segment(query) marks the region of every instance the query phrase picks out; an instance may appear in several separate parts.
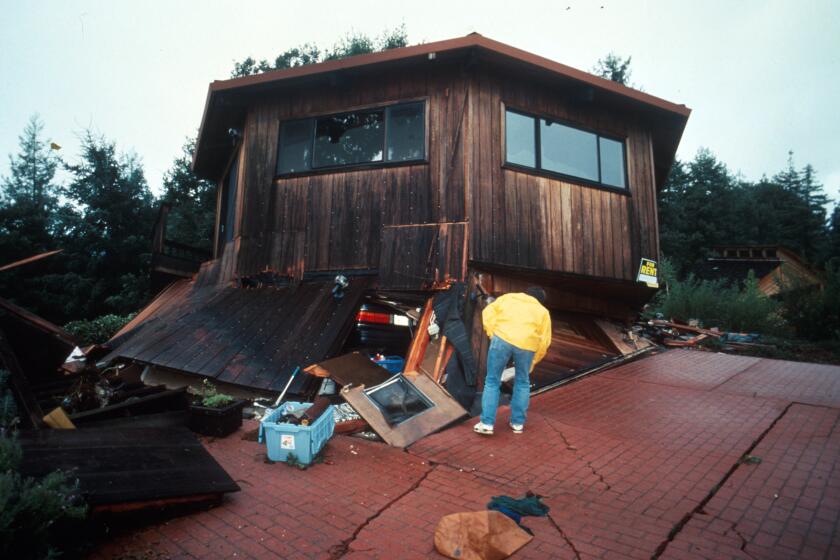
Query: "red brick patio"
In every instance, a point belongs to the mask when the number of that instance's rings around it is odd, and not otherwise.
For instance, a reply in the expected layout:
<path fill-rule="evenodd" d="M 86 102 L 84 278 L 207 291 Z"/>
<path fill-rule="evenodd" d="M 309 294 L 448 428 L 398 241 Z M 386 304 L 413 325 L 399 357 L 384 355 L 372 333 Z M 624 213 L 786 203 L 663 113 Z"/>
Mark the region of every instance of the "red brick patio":
<path fill-rule="evenodd" d="M 740 357 L 686 350 L 674 350 L 592 376 L 533 398 L 525 434 L 515 436 L 506 429 L 507 411 L 500 413 L 494 438 L 473 435 L 470 421 L 416 443 L 406 452 L 354 438 L 335 436 L 328 444 L 325 462 L 303 472 L 285 465 L 264 463 L 264 448 L 235 435 L 205 445 L 244 490 L 227 498 L 222 506 L 118 536 L 99 548 L 92 558 L 434 558 L 433 527 L 447 513 L 482 509 L 493 494 L 520 495 L 529 489 L 544 495 L 551 508 L 550 518 L 525 518 L 536 537 L 515 558 L 840 558 L 840 367 Z M 746 454 L 761 462 L 743 462 Z"/>

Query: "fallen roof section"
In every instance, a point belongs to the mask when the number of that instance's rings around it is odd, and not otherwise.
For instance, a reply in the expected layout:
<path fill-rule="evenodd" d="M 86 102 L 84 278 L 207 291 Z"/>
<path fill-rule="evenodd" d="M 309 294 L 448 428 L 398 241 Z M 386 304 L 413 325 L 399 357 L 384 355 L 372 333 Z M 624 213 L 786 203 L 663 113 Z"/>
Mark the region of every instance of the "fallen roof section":
<path fill-rule="evenodd" d="M 195 497 L 205 499 L 211 496 L 219 497 L 224 493 L 239 491 L 239 487 L 205 449 L 197 438 L 184 426 L 148 427 L 123 427 L 115 426 L 99 429 L 77 430 L 42 430 L 25 434 L 19 440 L 23 450 L 22 473 L 27 476 L 41 477 L 57 469 L 68 472 L 71 478 L 78 479 L 81 492 L 94 509 L 106 509 L 119 505 L 131 510 L 130 504 L 141 504 L 154 500 L 163 501 Z"/>
<path fill-rule="evenodd" d="M 324 360 L 339 352 L 351 329 L 355 315 L 370 280 L 366 278 L 352 278 L 344 296 L 338 299 L 332 293 L 333 281 L 306 281 L 281 287 L 244 288 L 185 280 L 177 282 L 167 289 L 111 340 L 112 351 L 104 360 L 120 358 L 215 379 L 221 382 L 272 392 L 281 391 L 296 368 Z M 289 390 L 291 394 L 307 394 L 313 382 L 312 376 L 296 376 Z"/>

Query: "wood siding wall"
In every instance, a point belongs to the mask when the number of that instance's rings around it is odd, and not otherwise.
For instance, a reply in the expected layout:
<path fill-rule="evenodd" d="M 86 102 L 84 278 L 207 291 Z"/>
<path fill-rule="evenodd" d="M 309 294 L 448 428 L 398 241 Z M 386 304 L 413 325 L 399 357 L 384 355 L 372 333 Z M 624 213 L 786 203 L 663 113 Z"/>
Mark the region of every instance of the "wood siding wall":
<path fill-rule="evenodd" d="M 506 75 L 479 62 L 466 71 L 459 63 L 398 70 L 331 85 L 257 97 L 251 103 L 244 127 L 237 228 L 237 275 L 248 276 L 267 269 L 297 275 L 302 271 L 373 269 L 381 271 L 380 285 L 407 288 L 408 279 L 423 270 L 415 288 L 446 278 L 463 278 L 467 260 L 634 282 L 640 257 L 658 257 L 658 238 L 651 134 L 639 117 L 600 110 L 555 88 Z M 428 163 L 333 172 L 274 180 L 279 126 L 282 121 L 384 103 L 421 98 L 427 100 Z M 503 168 L 503 104 L 537 114 L 550 116 L 626 139 L 629 195 Z M 450 271 L 428 266 L 428 259 L 411 269 L 389 257 L 416 236 L 431 240 L 428 228 L 400 231 L 393 226 L 425 226 L 446 224 L 446 246 L 439 247 L 433 260 Z"/>
<path fill-rule="evenodd" d="M 470 82 L 469 121 L 472 125 L 467 158 L 471 230 L 471 258 L 476 261 L 634 281 L 640 257 L 658 258 L 658 237 L 651 134 L 634 116 L 610 113 L 546 86 L 501 75 L 488 68 L 478 68 Z M 535 114 L 549 116 L 614 136 L 626 138 L 627 167 L 630 195 L 503 168 L 503 105 Z"/>
<path fill-rule="evenodd" d="M 267 268 L 281 272 L 299 270 L 301 263 L 306 271 L 379 268 L 383 226 L 463 222 L 466 218 L 463 183 L 463 125 L 467 83 L 455 66 L 435 68 L 434 72 L 400 71 L 339 84 L 334 87 L 301 90 L 292 95 L 269 97 L 257 101 L 249 111 L 244 134 L 244 197 L 240 233 L 241 241 L 237 270 L 239 275 L 250 275 Z M 273 180 L 280 121 L 347 110 L 352 108 L 416 98 L 427 98 L 428 163 L 324 173 Z M 453 230 L 464 234 L 465 228 Z"/>

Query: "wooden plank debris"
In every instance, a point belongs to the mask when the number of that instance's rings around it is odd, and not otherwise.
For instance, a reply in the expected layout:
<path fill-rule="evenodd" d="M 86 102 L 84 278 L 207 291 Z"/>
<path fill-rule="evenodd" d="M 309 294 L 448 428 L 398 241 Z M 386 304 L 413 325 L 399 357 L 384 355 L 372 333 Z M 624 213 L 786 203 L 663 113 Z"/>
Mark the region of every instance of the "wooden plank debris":
<path fill-rule="evenodd" d="M 205 449 L 197 438 L 187 428 L 169 426 L 162 428 L 124 428 L 61 430 L 44 430 L 22 433 L 19 440 L 23 450 L 21 473 L 25 476 L 41 477 L 57 469 L 64 470 L 79 481 L 81 492 L 94 510 L 121 505 L 127 510 L 129 504 L 141 504 L 153 501 L 181 500 L 196 497 L 204 499 L 209 495 L 219 497 L 224 493 L 239 491 L 239 487 Z"/>

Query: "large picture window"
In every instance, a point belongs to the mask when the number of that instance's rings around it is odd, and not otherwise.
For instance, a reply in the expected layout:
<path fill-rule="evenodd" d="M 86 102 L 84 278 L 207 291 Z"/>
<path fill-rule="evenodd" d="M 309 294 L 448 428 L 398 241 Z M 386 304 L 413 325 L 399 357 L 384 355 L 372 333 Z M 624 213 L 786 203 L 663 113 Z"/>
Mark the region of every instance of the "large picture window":
<path fill-rule="evenodd" d="M 312 118 L 285 122 L 281 124 L 278 143 L 277 174 L 282 175 L 325 169 L 371 164 L 419 161 L 425 159 L 425 118 L 423 102 L 415 102 Z"/>
<path fill-rule="evenodd" d="M 525 114 L 507 109 L 505 116 L 506 164 L 514 166 L 539 170 L 549 173 L 583 180 L 587 182 L 614 188 L 626 189 L 625 154 L 624 142 L 548 119 Z"/>

